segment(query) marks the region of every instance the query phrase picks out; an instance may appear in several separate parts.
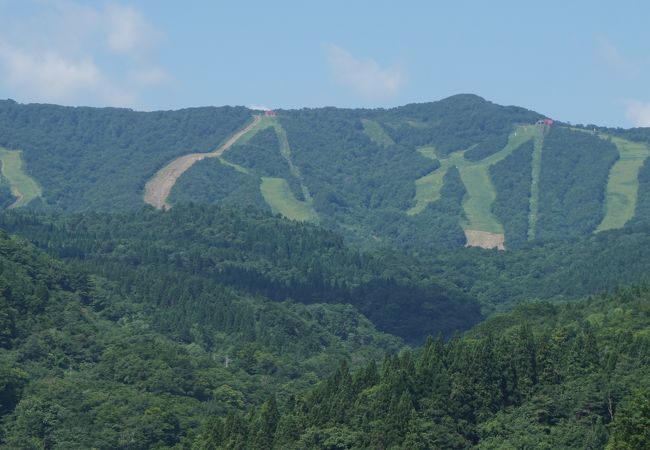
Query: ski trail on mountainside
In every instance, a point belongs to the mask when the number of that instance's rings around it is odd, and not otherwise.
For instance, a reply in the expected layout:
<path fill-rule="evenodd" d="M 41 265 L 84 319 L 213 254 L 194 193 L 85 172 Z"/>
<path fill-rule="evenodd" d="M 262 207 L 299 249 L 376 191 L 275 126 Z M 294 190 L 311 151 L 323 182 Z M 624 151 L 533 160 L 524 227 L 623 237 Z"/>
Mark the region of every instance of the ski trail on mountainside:
<path fill-rule="evenodd" d="M 168 209 L 172 206 L 166 203 L 170 193 L 178 178 L 196 162 L 206 158 L 219 157 L 234 144 L 245 134 L 253 129 L 257 126 L 261 119 L 261 115 L 255 115 L 251 123 L 233 135 L 217 149 L 212 152 L 204 153 L 194 153 L 182 156 L 170 162 L 156 173 L 155 176 L 146 183 L 145 188 L 144 201 L 158 209 Z"/>

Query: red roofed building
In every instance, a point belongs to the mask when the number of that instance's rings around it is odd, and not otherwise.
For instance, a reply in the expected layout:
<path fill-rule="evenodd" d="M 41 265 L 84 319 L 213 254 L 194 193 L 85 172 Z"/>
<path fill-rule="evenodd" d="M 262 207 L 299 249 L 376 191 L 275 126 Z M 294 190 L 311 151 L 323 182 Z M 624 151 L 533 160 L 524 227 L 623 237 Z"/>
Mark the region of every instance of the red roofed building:
<path fill-rule="evenodd" d="M 265 112 L 265 116 L 271 117 L 275 117 L 276 116 L 276 112 L 272 110 L 266 110 Z"/>

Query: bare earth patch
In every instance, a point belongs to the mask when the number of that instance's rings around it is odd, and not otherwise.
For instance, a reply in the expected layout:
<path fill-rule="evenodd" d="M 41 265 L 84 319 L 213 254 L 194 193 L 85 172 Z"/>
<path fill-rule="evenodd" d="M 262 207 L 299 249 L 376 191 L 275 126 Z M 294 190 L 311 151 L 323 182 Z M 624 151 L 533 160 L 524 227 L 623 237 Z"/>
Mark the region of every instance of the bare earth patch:
<path fill-rule="evenodd" d="M 217 149 L 212 152 L 206 153 L 195 153 L 182 156 L 172 161 L 157 172 L 155 176 L 145 184 L 145 188 L 144 201 L 158 209 L 168 209 L 172 206 L 166 202 L 171 190 L 179 177 L 196 162 L 206 158 L 215 157 L 219 157 L 246 133 L 255 127 L 261 121 L 261 116 L 257 115 L 253 117 L 253 122 L 233 135 L 223 144 Z"/>
<path fill-rule="evenodd" d="M 472 230 L 464 230 L 467 241 L 466 246 L 469 247 L 479 247 L 487 249 L 497 248 L 499 250 L 505 250 L 504 239 L 504 234 L 498 233 L 493 233 L 484 231 Z"/>

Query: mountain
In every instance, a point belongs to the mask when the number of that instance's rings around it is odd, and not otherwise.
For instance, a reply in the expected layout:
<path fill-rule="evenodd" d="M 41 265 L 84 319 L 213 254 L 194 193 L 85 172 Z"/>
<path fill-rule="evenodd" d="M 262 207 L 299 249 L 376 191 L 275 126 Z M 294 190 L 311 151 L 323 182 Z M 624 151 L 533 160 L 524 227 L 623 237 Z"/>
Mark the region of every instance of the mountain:
<path fill-rule="evenodd" d="M 0 102 L 0 143 L 4 181 L 10 181 L 17 190 L 30 197 L 37 207 L 67 211 L 133 209 L 142 206 L 142 193 L 146 180 L 169 160 L 193 151 L 208 151 L 242 127 L 250 117 L 250 111 L 245 108 L 196 108 L 177 111 L 155 112 L 148 113 L 116 108 L 77 108 L 37 104 L 21 105 L 8 100 Z M 8 168 L 7 157 L 18 152 L 23 162 Z M 29 179 L 38 186 L 32 189 L 29 185 Z"/>
<path fill-rule="evenodd" d="M 0 181 L 0 203 L 12 204 L 9 188 L 13 189 L 15 205 L 48 211 L 135 210 L 146 200 L 158 207 L 190 202 L 231 206 L 251 206 L 297 220 L 320 224 L 344 236 L 348 242 L 368 248 L 397 247 L 418 254 L 465 246 L 518 248 L 529 242 L 567 240 L 625 226 L 650 214 L 647 182 L 650 165 L 645 164 L 650 151 L 650 132 L 646 129 L 625 130 L 565 125 L 523 108 L 499 106 L 474 95 L 458 95 L 437 102 L 408 105 L 390 109 L 348 109 L 328 108 L 276 111 L 265 115 L 245 108 L 198 108 L 175 111 L 143 113 L 120 109 L 67 108 L 50 105 L 21 105 L 11 101 L 0 101 L 0 141 L 3 175 Z"/>
<path fill-rule="evenodd" d="M 258 112 L 241 107 L 201 108 L 146 113 L 114 108 L 80 108 L 0 102 L 0 449 L 273 449 L 584 448 L 633 449 L 650 447 L 649 369 L 650 171 L 650 129 L 629 130 L 565 124 L 523 108 L 499 106 L 474 95 L 457 95 L 441 101 L 374 110 L 325 108 Z"/>

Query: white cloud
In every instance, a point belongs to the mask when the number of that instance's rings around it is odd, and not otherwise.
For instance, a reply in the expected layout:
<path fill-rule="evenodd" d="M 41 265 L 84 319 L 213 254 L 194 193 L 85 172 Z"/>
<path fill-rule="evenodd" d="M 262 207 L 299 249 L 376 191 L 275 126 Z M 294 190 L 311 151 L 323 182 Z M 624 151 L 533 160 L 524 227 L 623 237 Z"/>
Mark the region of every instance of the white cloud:
<path fill-rule="evenodd" d="M 17 100 L 105 106 L 119 106 L 136 107 L 143 91 L 170 81 L 170 77 L 165 70 L 156 63 L 153 53 L 162 35 L 136 8 L 109 3 L 104 7 L 94 7 L 68 0 L 55 0 L 44 2 L 36 0 L 39 6 L 31 15 L 18 18 L 4 14 L 4 18 L 0 20 L 0 86 L 5 86 Z M 24 33 L 24 29 L 30 29 L 29 33 Z"/>
<path fill-rule="evenodd" d="M 405 80 L 405 73 L 400 66 L 381 67 L 375 60 L 368 58 L 357 58 L 343 48 L 330 44 L 327 48 L 328 62 L 334 78 L 341 84 L 350 88 L 359 95 L 369 99 L 383 99 L 391 97 L 397 94 L 404 84 Z"/>
<path fill-rule="evenodd" d="M 81 101 L 85 98 L 91 97 L 112 106 L 129 105 L 133 103 L 135 94 L 127 89 L 117 86 L 104 76 L 92 60 L 88 58 L 80 60 L 70 60 L 53 51 L 48 51 L 41 53 L 27 52 L 0 41 L 0 64 L 4 69 L 3 73 L 6 83 L 18 92 L 41 101 L 61 102 L 76 101 Z"/>
<path fill-rule="evenodd" d="M 637 100 L 633 100 L 628 102 L 625 115 L 635 126 L 642 127 L 650 127 L 650 102 L 646 103 Z"/>
<path fill-rule="evenodd" d="M 112 51 L 130 56 L 135 58 L 139 58 L 150 50 L 160 38 L 160 32 L 149 23 L 146 20 L 139 11 L 132 7 L 119 5 L 107 5 L 105 12 L 106 38 L 108 46 Z"/>
<path fill-rule="evenodd" d="M 267 111 L 272 109 L 266 106 L 257 104 L 253 104 L 248 107 L 249 109 L 259 111 Z"/>

